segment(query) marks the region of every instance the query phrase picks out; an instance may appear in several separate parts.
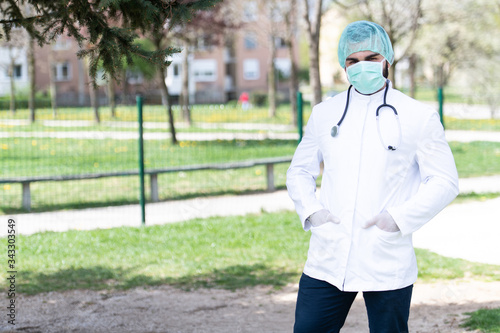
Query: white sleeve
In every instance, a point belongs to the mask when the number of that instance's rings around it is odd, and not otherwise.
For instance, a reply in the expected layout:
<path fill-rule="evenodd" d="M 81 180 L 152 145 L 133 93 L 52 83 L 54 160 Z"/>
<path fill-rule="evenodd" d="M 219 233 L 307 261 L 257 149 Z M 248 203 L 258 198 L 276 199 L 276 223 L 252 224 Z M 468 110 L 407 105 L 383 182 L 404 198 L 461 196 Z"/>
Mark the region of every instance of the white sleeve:
<path fill-rule="evenodd" d="M 288 192 L 295 205 L 296 210 L 302 223 L 304 230 L 309 230 L 311 226 L 309 221 L 305 221 L 309 216 L 323 208 L 316 196 L 316 180 L 320 173 L 320 164 L 324 159 L 317 143 L 316 132 L 314 122 L 314 109 L 306 126 L 305 133 L 295 152 L 290 166 L 287 172 L 287 178 L 286 183 Z"/>
<path fill-rule="evenodd" d="M 399 227 L 403 235 L 413 233 L 430 220 L 449 204 L 459 194 L 458 183 L 458 176 L 453 156 L 450 148 L 445 138 L 444 131 L 437 112 L 433 112 L 423 130 L 419 140 L 416 156 L 422 182 L 418 190 L 413 197 L 398 207 L 389 208 L 388 211 L 394 219 Z"/>

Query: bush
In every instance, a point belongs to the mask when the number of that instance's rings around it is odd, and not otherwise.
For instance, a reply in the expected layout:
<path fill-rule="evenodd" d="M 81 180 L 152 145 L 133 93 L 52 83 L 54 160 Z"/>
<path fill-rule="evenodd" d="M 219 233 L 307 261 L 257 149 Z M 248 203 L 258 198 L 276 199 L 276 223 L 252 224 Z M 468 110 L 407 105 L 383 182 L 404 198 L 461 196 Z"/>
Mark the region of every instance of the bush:
<path fill-rule="evenodd" d="M 267 105 L 268 101 L 268 97 L 266 92 L 256 91 L 254 93 L 253 91 L 250 97 L 250 103 L 255 106 L 260 107 Z"/>
<path fill-rule="evenodd" d="M 50 98 L 38 98 L 35 100 L 35 104 L 36 108 L 49 108 L 51 107 L 51 103 Z M 23 98 L 17 99 L 16 97 L 15 105 L 16 109 L 27 109 L 29 104 L 27 99 Z M 10 98 L 8 97 L 1 97 L 0 100 L 0 110 L 10 110 Z"/>

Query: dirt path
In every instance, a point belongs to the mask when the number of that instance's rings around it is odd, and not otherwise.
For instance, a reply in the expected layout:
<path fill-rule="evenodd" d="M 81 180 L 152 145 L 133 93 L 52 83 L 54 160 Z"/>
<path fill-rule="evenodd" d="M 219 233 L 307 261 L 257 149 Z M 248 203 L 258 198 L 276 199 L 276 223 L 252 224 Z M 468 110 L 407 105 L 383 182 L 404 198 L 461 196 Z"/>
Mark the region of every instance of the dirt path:
<path fill-rule="evenodd" d="M 297 285 L 290 285 L 276 292 L 268 287 L 260 287 L 234 291 L 207 289 L 187 292 L 169 286 L 138 288 L 126 291 L 84 291 L 80 290 L 61 293 L 54 292 L 31 296 L 22 296 L 18 298 L 17 332 L 138 332 L 232 332 L 291 332 L 294 318 L 294 308 L 297 289 Z M 452 282 L 425 284 L 419 283 L 415 285 L 410 320 L 410 328 L 413 333 L 451 333 L 466 332 L 459 326 L 465 313 L 486 307 L 500 307 L 500 282 Z M 368 332 L 366 314 L 361 295 L 357 297 L 342 333 L 353 333 Z M 5 321 L 1 321 L 0 331 L 8 332 L 9 328 Z"/>

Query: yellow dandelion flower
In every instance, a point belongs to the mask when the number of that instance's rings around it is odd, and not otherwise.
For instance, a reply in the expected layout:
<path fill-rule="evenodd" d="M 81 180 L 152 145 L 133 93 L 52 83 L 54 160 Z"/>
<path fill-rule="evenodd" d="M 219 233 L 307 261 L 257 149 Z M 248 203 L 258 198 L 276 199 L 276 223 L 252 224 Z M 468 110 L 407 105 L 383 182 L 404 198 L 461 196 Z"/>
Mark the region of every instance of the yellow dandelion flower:
<path fill-rule="evenodd" d="M 9 148 L 8 144 L 2 144 L 2 149 L 4 150 L 8 150 Z"/>
<path fill-rule="evenodd" d="M 255 175 L 260 176 L 262 174 L 262 170 L 258 169 L 256 170 L 255 171 Z"/>
<path fill-rule="evenodd" d="M 3 186 L 3 189 L 6 190 L 10 190 L 11 189 L 11 185 L 7 184 Z"/>
<path fill-rule="evenodd" d="M 36 146 L 37 145 L 37 141 L 36 140 L 32 140 L 32 146 Z"/>
<path fill-rule="evenodd" d="M 94 165 L 95 168 L 98 168 L 99 167 L 99 163 L 97 162 L 95 162 Z"/>
<path fill-rule="evenodd" d="M 54 156 L 56 154 L 55 150 L 51 150 L 50 155 Z"/>

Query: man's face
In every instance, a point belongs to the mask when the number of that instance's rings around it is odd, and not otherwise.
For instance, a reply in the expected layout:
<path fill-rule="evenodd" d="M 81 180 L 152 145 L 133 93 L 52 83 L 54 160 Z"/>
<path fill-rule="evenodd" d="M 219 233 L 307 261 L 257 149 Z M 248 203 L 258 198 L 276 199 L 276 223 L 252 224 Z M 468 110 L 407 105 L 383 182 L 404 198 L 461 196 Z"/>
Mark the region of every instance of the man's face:
<path fill-rule="evenodd" d="M 345 70 L 350 66 L 355 64 L 360 61 L 367 61 L 380 62 L 384 60 L 385 59 L 381 54 L 373 52 L 374 51 L 360 51 L 352 54 L 347 57 L 345 63 Z M 383 74 L 387 79 L 388 75 L 388 69 L 391 65 L 386 61 Z"/>

